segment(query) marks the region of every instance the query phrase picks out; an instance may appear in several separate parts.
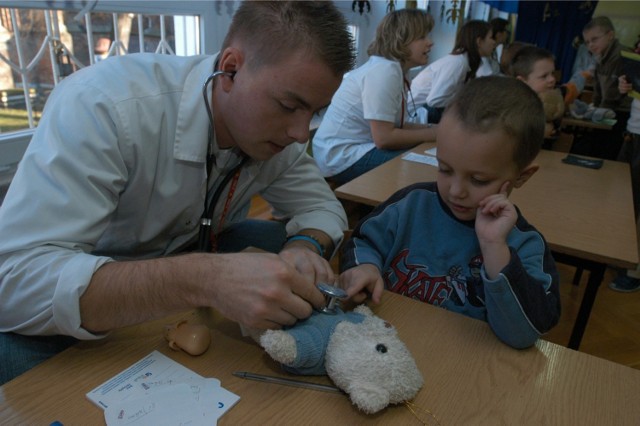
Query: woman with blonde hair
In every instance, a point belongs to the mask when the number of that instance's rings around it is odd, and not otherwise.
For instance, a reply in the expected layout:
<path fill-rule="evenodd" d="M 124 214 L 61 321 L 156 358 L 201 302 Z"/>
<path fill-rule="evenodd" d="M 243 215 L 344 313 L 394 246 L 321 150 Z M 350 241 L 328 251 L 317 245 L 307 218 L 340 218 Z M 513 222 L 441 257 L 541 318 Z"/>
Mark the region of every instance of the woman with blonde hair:
<path fill-rule="evenodd" d="M 313 155 L 323 175 L 338 184 L 344 183 L 393 158 L 419 143 L 435 139 L 435 129 L 422 124 L 408 122 L 408 104 L 412 103 L 411 96 L 407 96 L 408 82 L 406 75 L 408 69 L 426 64 L 433 43 L 429 37 L 433 24 L 433 18 L 421 9 L 403 9 L 388 13 L 377 27 L 375 39 L 368 48 L 369 59 L 365 64 L 346 74 L 327 111 L 313 140 Z"/>

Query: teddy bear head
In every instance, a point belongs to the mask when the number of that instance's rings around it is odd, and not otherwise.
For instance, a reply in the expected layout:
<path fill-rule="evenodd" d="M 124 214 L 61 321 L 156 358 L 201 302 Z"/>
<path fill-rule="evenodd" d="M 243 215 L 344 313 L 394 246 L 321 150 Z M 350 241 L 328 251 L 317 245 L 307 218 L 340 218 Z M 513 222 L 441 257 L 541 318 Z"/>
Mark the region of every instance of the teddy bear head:
<path fill-rule="evenodd" d="M 414 397 L 423 384 L 423 379 L 411 354 L 399 337 L 395 328 L 389 323 L 374 315 L 368 307 L 361 305 L 354 310 L 365 315 L 364 321 L 357 323 L 343 321 L 336 326 L 328 345 L 325 356 L 325 367 L 329 376 L 336 385 L 348 393 L 353 403 L 361 410 L 367 413 L 375 413 L 390 404 L 401 403 Z"/>
<path fill-rule="evenodd" d="M 562 117 L 565 111 L 565 104 L 564 99 L 560 90 L 558 89 L 553 89 L 539 93 L 539 96 L 542 102 L 546 121 L 552 121 Z"/>

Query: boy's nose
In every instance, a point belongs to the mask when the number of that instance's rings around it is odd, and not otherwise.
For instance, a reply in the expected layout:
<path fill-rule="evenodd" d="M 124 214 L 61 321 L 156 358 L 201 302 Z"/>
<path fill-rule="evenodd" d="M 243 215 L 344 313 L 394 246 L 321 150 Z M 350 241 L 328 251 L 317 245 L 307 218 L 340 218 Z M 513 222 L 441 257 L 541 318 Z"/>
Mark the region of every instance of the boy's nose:
<path fill-rule="evenodd" d="M 450 185 L 449 190 L 450 195 L 458 199 L 464 198 L 466 191 L 464 185 L 456 180 L 453 180 Z"/>

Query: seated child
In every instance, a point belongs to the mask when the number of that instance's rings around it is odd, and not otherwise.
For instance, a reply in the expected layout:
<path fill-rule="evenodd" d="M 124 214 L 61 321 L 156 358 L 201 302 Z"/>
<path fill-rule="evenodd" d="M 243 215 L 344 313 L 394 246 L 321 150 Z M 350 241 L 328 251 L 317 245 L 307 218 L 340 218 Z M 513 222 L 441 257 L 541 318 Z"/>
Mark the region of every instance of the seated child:
<path fill-rule="evenodd" d="M 454 98 L 445 111 L 437 133 L 437 158 L 439 163 L 437 181 L 414 184 L 399 191 L 360 222 L 345 247 L 339 282 L 354 302 L 360 303 L 370 294 L 374 303 L 379 303 L 384 288 L 397 293 L 487 322 L 500 340 L 515 348 L 530 347 L 543 334 L 557 324 L 560 314 L 559 277 L 550 250 L 541 234 L 527 222 L 508 197 L 513 188 L 520 188 L 539 168 L 533 162 L 540 149 L 544 130 L 542 104 L 534 92 L 520 81 L 497 76 L 472 79 Z"/>
<path fill-rule="evenodd" d="M 593 18 L 583 29 L 583 36 L 586 46 L 593 56 L 596 64 L 593 74 L 593 107 L 608 110 L 615 115 L 616 121 L 611 130 L 596 129 L 575 140 L 572 146 L 571 153 L 615 160 L 618 156 L 624 139 L 624 133 L 630 110 L 631 98 L 619 92 L 618 87 L 618 77 L 625 74 L 620 51 L 629 50 L 621 44 L 616 37 L 615 29 L 610 19 L 604 15 Z"/>
<path fill-rule="evenodd" d="M 554 75 L 555 67 L 555 62 L 553 54 L 548 50 L 534 46 L 524 46 L 513 56 L 510 68 L 512 76 L 523 81 L 537 93 L 543 101 L 546 122 L 544 135 L 546 142 L 551 142 L 558 136 L 561 119 L 564 113 L 564 104 L 563 97 L 559 89 L 556 89 L 556 80 Z"/>

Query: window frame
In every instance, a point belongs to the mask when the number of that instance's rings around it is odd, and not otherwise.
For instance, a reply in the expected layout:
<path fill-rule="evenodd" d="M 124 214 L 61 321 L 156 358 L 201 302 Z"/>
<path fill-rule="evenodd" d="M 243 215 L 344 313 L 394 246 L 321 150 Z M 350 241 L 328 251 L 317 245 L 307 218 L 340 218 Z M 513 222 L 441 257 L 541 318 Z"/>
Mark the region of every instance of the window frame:
<path fill-rule="evenodd" d="M 216 25 L 217 17 L 215 3 L 195 0 L 174 1 L 160 0 L 153 1 L 135 0 L 88 0 L 0 0 L 0 8 L 17 9 L 34 9 L 76 11 L 80 14 L 93 13 L 133 13 L 145 15 L 163 15 L 198 16 L 201 54 L 215 54 L 227 30 L 227 25 Z M 11 169 L 20 161 L 36 128 L 31 128 L 12 132 L 0 134 L 0 171 Z"/>

